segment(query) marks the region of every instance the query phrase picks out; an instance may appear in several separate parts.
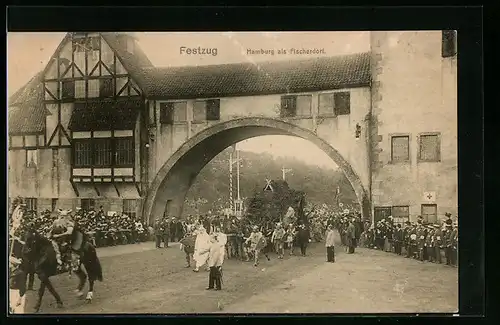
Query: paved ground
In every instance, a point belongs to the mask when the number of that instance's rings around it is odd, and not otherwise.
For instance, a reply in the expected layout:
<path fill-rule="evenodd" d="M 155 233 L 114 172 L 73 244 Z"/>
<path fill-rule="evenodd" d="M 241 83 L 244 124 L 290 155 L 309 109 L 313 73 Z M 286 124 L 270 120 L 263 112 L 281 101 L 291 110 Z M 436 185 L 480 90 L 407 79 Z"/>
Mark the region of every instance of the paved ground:
<path fill-rule="evenodd" d="M 328 312 L 332 313 L 429 312 L 456 312 L 458 301 L 458 272 L 455 268 L 412 260 L 379 251 L 360 249 L 353 256 L 338 251 L 336 264 L 325 263 L 323 244 L 312 245 L 307 257 L 287 257 L 281 261 L 271 256 L 272 261 L 263 261 L 257 269 L 251 263 L 229 260 L 225 261 L 223 292 L 205 291 L 209 275 L 205 272 L 195 273 L 184 267 L 184 255 L 176 244 L 166 249 L 152 249 L 153 243 L 140 244 L 98 249 L 98 253 L 104 268 L 104 282 L 96 283 L 93 304 L 86 304 L 71 293 L 78 283 L 76 278 L 69 279 L 67 275 L 54 277 L 53 282 L 66 306 L 62 309 L 56 309 L 54 298 L 46 291 L 41 312 L 50 314 L 65 313 L 218 313 L 287 313 Z M 32 313 L 36 292 L 28 292 L 26 312 Z"/>

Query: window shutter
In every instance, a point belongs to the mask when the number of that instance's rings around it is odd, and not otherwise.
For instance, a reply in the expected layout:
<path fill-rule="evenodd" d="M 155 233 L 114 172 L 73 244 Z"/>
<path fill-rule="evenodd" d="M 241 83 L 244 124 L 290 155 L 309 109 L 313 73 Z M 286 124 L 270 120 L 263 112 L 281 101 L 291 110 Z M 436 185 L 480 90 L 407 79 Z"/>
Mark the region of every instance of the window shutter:
<path fill-rule="evenodd" d="M 295 116 L 296 114 L 296 96 L 282 96 L 281 99 L 281 117 L 288 117 Z"/>
<path fill-rule="evenodd" d="M 350 113 L 350 92 L 338 92 L 334 94 L 335 115 L 349 115 Z"/>
<path fill-rule="evenodd" d="M 174 107 L 173 103 L 160 103 L 160 123 L 163 124 L 173 124 L 173 113 Z"/>
<path fill-rule="evenodd" d="M 206 103 L 206 119 L 210 121 L 213 121 L 220 120 L 220 102 L 219 98 L 214 100 L 208 100 Z"/>

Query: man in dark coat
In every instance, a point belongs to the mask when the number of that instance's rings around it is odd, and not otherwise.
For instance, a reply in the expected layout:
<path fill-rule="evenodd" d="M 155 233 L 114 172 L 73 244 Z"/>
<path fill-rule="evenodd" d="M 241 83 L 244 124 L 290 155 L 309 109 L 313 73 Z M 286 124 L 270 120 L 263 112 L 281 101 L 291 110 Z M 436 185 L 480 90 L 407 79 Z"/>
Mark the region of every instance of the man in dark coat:
<path fill-rule="evenodd" d="M 182 223 L 180 220 L 176 220 L 175 225 L 175 240 L 176 242 L 183 238 L 184 236 L 184 228 Z"/>
<path fill-rule="evenodd" d="M 452 265 L 452 259 L 453 259 L 452 255 L 453 239 L 454 234 L 453 233 L 453 228 L 451 224 L 446 224 L 446 230 L 443 237 L 444 237 L 444 247 L 445 251 L 446 265 Z"/>
<path fill-rule="evenodd" d="M 393 233 L 393 237 L 394 249 L 396 254 L 401 255 L 402 253 L 402 247 L 403 231 L 401 228 L 401 224 L 397 224 L 396 227 L 396 228 Z"/>
<path fill-rule="evenodd" d="M 167 248 L 171 237 L 170 234 L 170 227 L 168 218 L 165 217 L 162 221 L 161 227 L 162 229 L 162 239 L 164 243 L 164 248 Z"/>
<path fill-rule="evenodd" d="M 352 254 L 355 252 L 356 232 L 356 227 L 354 226 L 354 222 L 352 219 L 349 221 L 349 225 L 347 226 L 346 235 L 347 242 L 348 248 L 348 254 Z"/>
<path fill-rule="evenodd" d="M 157 218 L 153 226 L 155 238 L 155 246 L 156 248 L 160 248 L 163 234 L 162 222 L 161 222 L 160 218 Z"/>
<path fill-rule="evenodd" d="M 302 224 L 300 226 L 299 224 L 297 238 L 301 250 L 301 254 L 302 256 L 306 256 L 307 244 L 308 246 L 309 240 L 309 232 L 306 226 Z"/>

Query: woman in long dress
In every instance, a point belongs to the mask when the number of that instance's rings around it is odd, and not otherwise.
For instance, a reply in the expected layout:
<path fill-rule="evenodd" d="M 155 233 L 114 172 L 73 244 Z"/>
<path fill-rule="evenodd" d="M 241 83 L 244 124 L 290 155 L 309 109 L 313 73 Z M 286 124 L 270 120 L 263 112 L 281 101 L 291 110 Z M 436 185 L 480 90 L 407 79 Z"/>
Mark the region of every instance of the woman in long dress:
<path fill-rule="evenodd" d="M 208 251 L 211 245 L 211 241 L 210 236 L 207 232 L 205 228 L 201 226 L 196 237 L 193 258 L 196 264 L 195 269 L 193 269 L 194 272 L 198 272 L 200 267 L 206 264 L 209 255 Z"/>

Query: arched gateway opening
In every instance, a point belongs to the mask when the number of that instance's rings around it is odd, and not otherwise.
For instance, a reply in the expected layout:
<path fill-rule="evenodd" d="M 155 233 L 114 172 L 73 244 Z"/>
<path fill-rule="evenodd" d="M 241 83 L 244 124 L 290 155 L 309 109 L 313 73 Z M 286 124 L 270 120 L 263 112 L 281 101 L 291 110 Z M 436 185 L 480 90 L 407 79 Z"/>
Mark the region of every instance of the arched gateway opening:
<path fill-rule="evenodd" d="M 309 141 L 325 152 L 338 166 L 346 176 L 354 190 L 364 219 L 370 219 L 371 205 L 368 193 L 364 187 L 358 175 L 352 167 L 341 155 L 336 149 L 311 131 L 285 121 L 268 118 L 239 118 L 230 121 L 219 123 L 196 134 L 182 145 L 167 161 L 159 170 L 150 187 L 142 211 L 148 223 L 152 222 L 156 217 L 163 216 L 167 205 L 171 216 L 180 216 L 182 212 L 185 198 L 188 191 L 196 177 L 205 165 L 227 147 L 244 140 L 255 137 L 269 135 L 284 135 L 300 137 Z"/>

